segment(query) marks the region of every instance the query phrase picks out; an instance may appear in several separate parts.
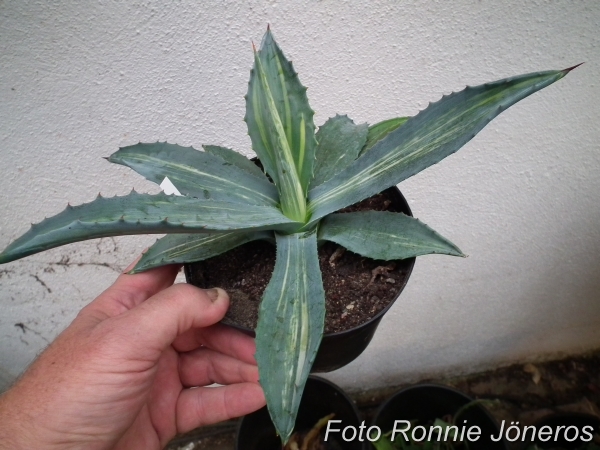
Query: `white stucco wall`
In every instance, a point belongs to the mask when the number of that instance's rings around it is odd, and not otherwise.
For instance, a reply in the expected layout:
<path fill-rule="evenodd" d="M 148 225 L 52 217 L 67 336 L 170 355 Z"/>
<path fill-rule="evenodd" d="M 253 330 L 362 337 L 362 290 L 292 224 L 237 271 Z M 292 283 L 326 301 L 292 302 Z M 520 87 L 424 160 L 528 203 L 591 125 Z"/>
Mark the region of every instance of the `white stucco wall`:
<path fill-rule="evenodd" d="M 564 68 L 583 61 L 587 63 L 558 83 L 506 111 L 457 154 L 400 185 L 415 215 L 455 242 L 470 258 L 464 259 L 439 256 L 420 257 L 406 291 L 383 321 L 373 343 L 357 361 L 330 376 L 346 387 L 373 386 L 440 372 L 462 372 L 514 361 L 600 347 L 600 133 L 599 128 L 600 3 L 593 1 L 317 1 L 273 1 L 84 2 L 0 1 L 0 248 L 24 232 L 30 223 L 61 211 L 69 200 L 73 205 L 92 200 L 99 191 L 106 195 L 125 194 L 131 189 L 156 192 L 156 188 L 127 169 L 102 160 L 122 145 L 160 140 L 199 147 L 202 143 L 228 145 L 250 156 L 250 144 L 242 117 L 252 55 L 250 41 L 259 42 L 268 22 L 299 72 L 320 124 L 336 113 L 345 113 L 358 122 L 373 122 L 400 115 L 411 115 L 450 91 L 525 72 Z M 6 385 L 70 322 L 78 310 L 109 285 L 120 270 L 155 238 L 128 237 L 73 244 L 0 267 L 0 384 Z"/>

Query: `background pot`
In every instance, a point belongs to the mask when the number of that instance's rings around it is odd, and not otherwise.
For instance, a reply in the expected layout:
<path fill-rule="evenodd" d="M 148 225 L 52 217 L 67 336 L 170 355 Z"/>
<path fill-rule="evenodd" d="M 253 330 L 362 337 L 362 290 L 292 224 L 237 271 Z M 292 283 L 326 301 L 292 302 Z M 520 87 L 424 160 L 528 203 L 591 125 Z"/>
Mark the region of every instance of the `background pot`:
<path fill-rule="evenodd" d="M 473 400 L 466 395 L 452 388 L 431 384 L 422 384 L 406 388 L 398 392 L 380 406 L 373 420 L 373 425 L 379 426 L 382 432 L 387 432 L 393 429 L 394 420 L 415 420 L 424 425 L 438 418 L 456 413 L 460 408 Z M 467 426 L 478 425 L 482 431 L 480 439 L 474 442 L 469 442 L 469 450 L 507 450 L 508 446 L 504 440 L 493 442 L 490 437 L 492 435 L 497 436 L 499 432 L 498 425 L 486 409 L 480 405 L 474 405 L 461 413 L 458 423 L 459 427 L 465 419 Z"/>
<path fill-rule="evenodd" d="M 309 430 L 322 418 L 331 413 L 335 413 L 334 419 L 342 420 L 341 425 L 336 425 L 336 429 L 351 425 L 358 428 L 361 421 L 358 410 L 350 398 L 336 385 L 321 378 L 310 376 L 307 382 L 300 405 L 295 430 Z M 266 407 L 259 410 L 242 418 L 237 431 L 236 442 L 236 450 L 281 450 L 281 442 L 275 431 Z M 329 450 L 367 450 L 367 446 L 357 440 L 350 442 L 343 441 L 339 432 L 328 437 Z M 321 433 L 324 436 L 325 427 Z"/>
<path fill-rule="evenodd" d="M 545 417 L 534 423 L 537 431 L 543 426 L 549 426 L 554 431 L 559 426 L 569 427 L 574 426 L 580 430 L 585 426 L 592 426 L 595 433 L 600 434 L 600 419 L 594 415 L 579 413 L 557 413 Z M 580 448 L 587 443 L 580 439 L 570 442 L 564 439 L 564 434 L 561 433 L 558 440 L 551 440 L 547 442 L 543 442 L 539 440 L 535 440 L 524 445 L 522 449 L 526 449 L 535 444 L 541 449 L 549 449 L 560 448 L 566 450 L 575 450 Z"/>
<path fill-rule="evenodd" d="M 325 334 L 320 345 L 315 362 L 312 368 L 312 372 L 329 372 L 343 367 L 358 357 L 366 348 L 370 342 L 381 320 L 403 290 L 411 274 L 416 258 L 410 258 L 397 263 L 403 265 L 406 275 L 401 283 L 394 285 L 399 289 L 396 299 L 392 300 L 387 306 L 368 321 L 358 326 L 341 332 Z M 407 215 L 412 216 L 411 210 L 402 194 L 395 186 L 382 192 L 389 195 L 395 209 Z M 198 285 L 193 278 L 193 263 L 184 265 L 187 283 Z M 244 327 L 233 325 L 227 324 L 238 329 L 251 336 L 255 336 L 254 330 Z M 199 286 L 206 288 L 211 286 Z"/>

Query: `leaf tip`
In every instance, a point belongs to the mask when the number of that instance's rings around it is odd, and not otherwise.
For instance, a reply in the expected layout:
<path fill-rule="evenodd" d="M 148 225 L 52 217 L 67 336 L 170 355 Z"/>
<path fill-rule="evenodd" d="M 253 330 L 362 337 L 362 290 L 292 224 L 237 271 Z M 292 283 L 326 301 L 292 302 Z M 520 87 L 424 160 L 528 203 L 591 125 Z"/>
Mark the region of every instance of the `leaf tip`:
<path fill-rule="evenodd" d="M 582 62 L 582 63 L 577 64 L 568 68 L 564 69 L 563 72 L 568 73 L 573 70 L 585 63 L 586 62 Z"/>

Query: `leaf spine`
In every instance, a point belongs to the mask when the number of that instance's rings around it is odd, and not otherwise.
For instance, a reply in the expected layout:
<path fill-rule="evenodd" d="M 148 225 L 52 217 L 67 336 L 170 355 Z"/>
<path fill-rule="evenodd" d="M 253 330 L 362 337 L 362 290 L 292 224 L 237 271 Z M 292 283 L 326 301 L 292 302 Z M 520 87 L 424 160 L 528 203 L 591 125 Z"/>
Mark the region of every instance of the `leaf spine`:
<path fill-rule="evenodd" d="M 585 63 L 586 62 L 582 62 L 580 63 L 575 65 L 571 67 L 564 69 L 563 72 L 567 72 L 567 73 L 571 71 Z"/>

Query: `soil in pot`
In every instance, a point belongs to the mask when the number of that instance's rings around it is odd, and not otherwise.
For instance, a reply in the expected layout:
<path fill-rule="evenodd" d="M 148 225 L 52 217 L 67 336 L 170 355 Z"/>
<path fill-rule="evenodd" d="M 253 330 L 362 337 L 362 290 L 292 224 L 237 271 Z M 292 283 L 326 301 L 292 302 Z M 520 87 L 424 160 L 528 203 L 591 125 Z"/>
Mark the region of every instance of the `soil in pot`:
<path fill-rule="evenodd" d="M 319 262 L 322 274 L 326 298 L 325 334 L 335 333 L 353 328 L 366 322 L 376 315 L 396 298 L 405 285 L 414 263 L 414 259 L 391 261 L 372 260 L 353 253 L 336 244 L 328 242 L 319 247 Z M 265 241 L 257 241 L 248 243 L 219 256 L 189 265 L 188 272 L 188 282 L 204 288 L 217 286 L 226 290 L 230 296 L 231 306 L 223 322 L 251 329 L 256 327 L 260 300 L 273 272 L 275 263 L 275 246 Z M 372 210 L 410 213 L 394 197 L 394 193 L 392 188 L 340 211 L 345 212 Z"/>

